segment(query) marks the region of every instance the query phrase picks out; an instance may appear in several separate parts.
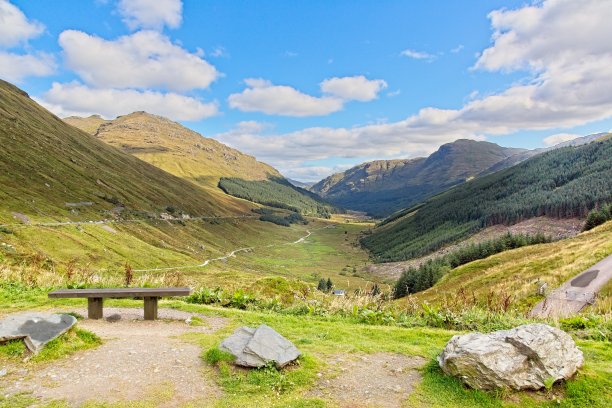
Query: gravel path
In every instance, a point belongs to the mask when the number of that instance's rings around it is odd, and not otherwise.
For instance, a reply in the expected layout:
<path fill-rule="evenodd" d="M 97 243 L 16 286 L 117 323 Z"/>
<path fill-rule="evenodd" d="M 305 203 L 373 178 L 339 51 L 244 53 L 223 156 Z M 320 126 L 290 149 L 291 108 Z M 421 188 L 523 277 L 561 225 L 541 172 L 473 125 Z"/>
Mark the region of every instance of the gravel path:
<path fill-rule="evenodd" d="M 77 407 L 88 401 L 111 402 L 123 402 L 152 401 L 163 407 L 179 406 L 191 402 L 199 406 L 207 406 L 220 395 L 220 391 L 214 383 L 203 375 L 203 364 L 200 358 L 201 350 L 198 346 L 183 341 L 175 337 L 187 333 L 212 333 L 225 325 L 225 319 L 198 316 L 205 322 L 205 326 L 191 326 L 184 322 L 194 314 L 168 309 L 160 309 L 158 321 L 143 321 L 143 309 L 119 308 L 105 308 L 105 317 L 109 320 L 83 320 L 78 323 L 79 327 L 92 331 L 104 339 L 104 344 L 95 349 L 84 351 L 31 372 L 18 371 L 6 379 L 12 382 L 4 391 L 9 393 L 32 392 L 34 396 L 47 400 L 64 399 L 72 406 Z M 81 314 L 86 314 L 86 310 L 73 310 Z"/>
<path fill-rule="evenodd" d="M 530 313 L 531 316 L 544 317 L 567 317 L 577 313 L 588 305 L 594 303 L 599 292 L 612 277 L 612 254 L 587 270 L 567 281 L 558 288 L 551 292 L 542 302 L 538 303 Z"/>
<path fill-rule="evenodd" d="M 342 408 L 376 407 L 393 408 L 399 408 L 422 377 L 416 369 L 423 366 L 426 361 L 423 357 L 386 353 L 353 355 L 342 354 L 324 358 L 331 364 L 329 370 L 323 373 L 319 373 L 320 380 L 310 395 L 317 397 L 322 397 L 333 400 Z"/>

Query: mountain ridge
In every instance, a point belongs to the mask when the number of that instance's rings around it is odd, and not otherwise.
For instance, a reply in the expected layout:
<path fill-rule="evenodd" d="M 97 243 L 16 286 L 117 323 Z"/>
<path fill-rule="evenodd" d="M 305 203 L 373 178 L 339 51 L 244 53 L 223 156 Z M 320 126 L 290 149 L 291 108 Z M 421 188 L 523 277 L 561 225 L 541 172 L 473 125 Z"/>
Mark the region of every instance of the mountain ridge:
<path fill-rule="evenodd" d="M 365 211 L 376 216 L 386 216 L 400 209 L 414 204 L 426 198 L 478 175 L 495 164 L 525 150 L 516 148 L 507 148 L 488 142 L 460 139 L 454 142 L 442 145 L 438 150 L 427 157 L 387 160 L 378 160 L 361 164 L 341 173 L 337 173 L 315 184 L 310 190 L 320 195 L 335 204 L 354 210 Z"/>

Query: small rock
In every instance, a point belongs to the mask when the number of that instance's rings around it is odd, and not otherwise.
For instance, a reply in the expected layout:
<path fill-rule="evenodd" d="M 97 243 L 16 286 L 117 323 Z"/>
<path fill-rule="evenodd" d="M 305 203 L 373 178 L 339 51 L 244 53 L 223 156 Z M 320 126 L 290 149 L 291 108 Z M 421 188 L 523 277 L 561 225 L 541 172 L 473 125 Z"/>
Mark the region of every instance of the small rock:
<path fill-rule="evenodd" d="M 0 370 L 0 377 L 2 377 L 6 375 L 7 374 L 7 370 L 8 369 L 4 368 Z"/>

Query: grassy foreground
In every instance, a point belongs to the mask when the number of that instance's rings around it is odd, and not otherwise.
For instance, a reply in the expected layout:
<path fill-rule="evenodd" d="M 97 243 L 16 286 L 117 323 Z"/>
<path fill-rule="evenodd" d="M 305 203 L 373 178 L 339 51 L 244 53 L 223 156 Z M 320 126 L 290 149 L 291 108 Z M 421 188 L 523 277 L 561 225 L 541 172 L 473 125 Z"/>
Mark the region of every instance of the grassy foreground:
<path fill-rule="evenodd" d="M 227 318 L 227 325 L 219 331 L 211 334 L 195 333 L 184 335 L 180 339 L 201 346 L 204 376 L 213 378 L 223 392 L 218 400 L 208 402 L 202 406 L 227 407 L 317 407 L 336 406 L 334 402 L 313 396 L 312 390 L 319 386 L 319 373 L 333 371 L 339 368 L 326 363 L 334 357 L 384 352 L 423 357 L 426 362 L 419 370 L 422 377 L 403 407 L 606 407 L 612 395 L 612 347 L 608 340 L 576 340 L 585 355 L 585 364 L 576 377 L 565 384 L 556 384 L 551 389 L 538 392 L 484 392 L 467 389 L 459 381 L 442 374 L 435 360 L 448 340 L 459 331 L 428 327 L 400 327 L 396 325 L 363 324 L 354 318 L 337 315 L 303 315 L 297 316 L 267 311 L 238 310 L 191 304 L 176 300 L 162 301 L 162 307 L 171 307 L 185 311 Z M 297 364 L 279 371 L 273 368 L 248 371 L 234 369 L 217 350 L 220 341 L 238 327 L 244 325 L 255 326 L 263 323 L 268 324 L 295 343 L 303 353 Z M 13 310 L 54 307 L 61 307 L 68 311 L 73 307 L 83 307 L 83 300 L 57 300 L 50 304 L 39 294 L 23 291 L 18 294 L 13 293 L 12 298 L 17 306 Z M 177 390 L 166 390 L 162 400 L 157 393 L 138 402 L 113 404 L 91 403 L 90 407 L 147 407 L 170 401 Z M 80 347 L 85 348 L 96 344 L 74 344 L 74 338 L 63 338 L 69 345 L 62 347 L 56 347 L 52 357 L 38 362 L 28 362 L 33 368 L 61 360 Z M 24 407 L 38 402 L 28 394 L 9 397 L 0 397 L 0 407 Z M 129 300 L 110 300 L 107 305 L 141 307 L 141 302 Z M 7 347 L 0 349 L 0 365 L 7 359 Z M 66 407 L 62 402 L 51 402 L 48 407 Z M 9 294 L 4 288 L 2 298 Z"/>

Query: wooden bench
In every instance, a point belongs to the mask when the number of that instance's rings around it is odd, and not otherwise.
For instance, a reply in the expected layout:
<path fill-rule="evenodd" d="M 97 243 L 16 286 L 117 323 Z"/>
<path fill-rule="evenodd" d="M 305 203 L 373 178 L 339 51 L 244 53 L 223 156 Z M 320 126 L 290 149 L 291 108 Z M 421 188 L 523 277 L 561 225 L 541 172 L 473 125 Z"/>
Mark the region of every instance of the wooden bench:
<path fill-rule="evenodd" d="M 121 288 L 95 289 L 65 289 L 53 291 L 48 294 L 49 298 L 88 298 L 88 319 L 101 319 L 103 316 L 103 298 L 131 298 L 142 297 L 144 300 L 144 320 L 154 320 L 157 318 L 158 306 L 158 299 L 162 297 L 189 296 L 192 290 L 188 287 L 171 287 L 169 288 Z"/>

